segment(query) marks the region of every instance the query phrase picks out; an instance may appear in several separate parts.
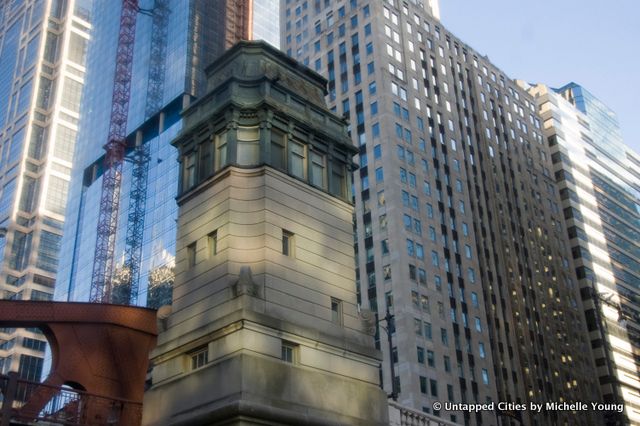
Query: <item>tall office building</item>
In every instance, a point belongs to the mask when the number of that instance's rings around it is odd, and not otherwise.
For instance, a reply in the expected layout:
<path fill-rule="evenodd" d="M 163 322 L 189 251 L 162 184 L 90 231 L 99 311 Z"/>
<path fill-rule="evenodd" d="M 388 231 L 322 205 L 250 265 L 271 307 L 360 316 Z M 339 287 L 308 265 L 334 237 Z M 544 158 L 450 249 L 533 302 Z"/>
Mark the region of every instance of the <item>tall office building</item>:
<path fill-rule="evenodd" d="M 10 299 L 50 300 L 53 295 L 68 191 L 78 124 L 81 117 L 80 100 L 85 80 L 85 58 L 91 28 L 90 1 L 76 0 L 22 0 L 0 2 L 0 124 L 0 226 L 4 235 L 0 236 L 0 297 Z M 37 329 L 0 329 L 0 373 L 17 370 L 23 379 L 38 379 L 41 374 L 46 340 Z"/>
<path fill-rule="evenodd" d="M 393 379 L 385 361 L 382 368 L 385 391 L 398 391 L 400 403 L 432 412 L 434 401 L 535 403 L 600 400 L 575 273 L 563 224 L 561 203 L 551 170 L 552 166 L 533 98 L 481 55 L 446 30 L 433 15 L 434 5 L 415 1 L 376 1 L 286 0 L 283 9 L 283 48 L 292 56 L 329 78 L 329 106 L 350 119 L 352 140 L 359 150 L 359 169 L 355 174 L 357 271 L 360 303 L 383 317 L 387 308 L 394 316 L 391 354 L 384 336 L 378 340 L 386 359 L 393 359 Z M 465 424 L 504 424 L 514 415 L 527 425 L 598 423 L 598 413 L 557 411 L 440 412 L 434 414 Z"/>
<path fill-rule="evenodd" d="M 602 392 L 605 400 L 614 403 L 625 403 L 625 421 L 640 425 L 640 290 L 638 286 L 640 280 L 640 156 L 623 144 L 615 114 L 581 86 L 572 83 L 554 91 L 543 85 L 529 87 L 530 93 L 535 96 L 544 125 L 544 135 L 551 149 L 553 170 L 560 189 L 565 220 L 575 263 Z M 619 414 L 608 419 L 613 425 L 616 419 L 623 420 Z"/>
<path fill-rule="evenodd" d="M 138 294 L 134 295 L 138 304 L 157 307 L 170 302 L 174 274 L 177 207 L 175 201 L 178 182 L 177 150 L 169 144 L 182 127 L 180 111 L 205 91 L 206 82 L 204 70 L 214 59 L 239 39 L 263 39 L 275 45 L 279 45 L 278 0 L 235 1 L 231 0 L 140 0 L 137 17 L 127 129 L 128 148 L 123 168 L 113 260 L 113 284 L 137 282 Z M 101 198 L 104 154 L 103 145 L 107 143 L 121 10 L 113 1 L 95 0 L 93 14 L 96 18 L 93 40 L 88 53 L 87 78 L 89 82 L 83 104 L 84 116 L 80 126 L 79 144 L 71 182 L 67 219 L 62 246 L 64 255 L 61 260 L 56 299 L 84 301 L 89 299 L 96 248 L 96 233 Z M 137 248 L 135 270 L 127 263 L 131 227 L 142 228 Z M 143 145 L 145 155 L 135 156 L 134 145 Z"/>

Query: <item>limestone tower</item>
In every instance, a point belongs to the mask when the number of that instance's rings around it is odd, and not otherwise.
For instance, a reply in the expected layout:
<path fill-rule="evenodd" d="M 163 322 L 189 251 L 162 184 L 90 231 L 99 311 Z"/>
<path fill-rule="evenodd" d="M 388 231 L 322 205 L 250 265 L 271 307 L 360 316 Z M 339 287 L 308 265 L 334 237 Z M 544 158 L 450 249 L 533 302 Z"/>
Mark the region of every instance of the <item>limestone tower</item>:
<path fill-rule="evenodd" d="M 325 107 L 325 79 L 263 42 L 240 42 L 208 67 L 208 93 L 184 111 L 184 128 L 173 144 L 180 150 L 181 180 L 177 201 L 179 205 L 176 274 L 172 309 L 153 355 L 152 385 L 144 400 L 144 425 L 198 424 L 327 424 L 380 425 L 388 423 L 386 395 L 379 389 L 379 355 L 357 310 L 355 282 L 350 171 L 354 152 L 344 122 Z"/>

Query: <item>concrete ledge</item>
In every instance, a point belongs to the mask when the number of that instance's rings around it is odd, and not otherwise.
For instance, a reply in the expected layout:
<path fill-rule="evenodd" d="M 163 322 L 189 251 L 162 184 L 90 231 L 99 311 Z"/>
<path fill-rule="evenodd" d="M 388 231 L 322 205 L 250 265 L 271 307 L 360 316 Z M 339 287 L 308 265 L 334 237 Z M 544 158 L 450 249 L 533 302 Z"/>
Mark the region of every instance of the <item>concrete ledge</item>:
<path fill-rule="evenodd" d="M 379 419 L 388 419 L 388 409 L 386 395 L 378 387 L 353 380 L 303 368 L 294 364 L 246 354 L 239 354 L 196 370 L 177 379 L 150 389 L 145 395 L 145 409 L 143 420 L 144 425 L 242 424 L 351 425 L 382 425 Z"/>

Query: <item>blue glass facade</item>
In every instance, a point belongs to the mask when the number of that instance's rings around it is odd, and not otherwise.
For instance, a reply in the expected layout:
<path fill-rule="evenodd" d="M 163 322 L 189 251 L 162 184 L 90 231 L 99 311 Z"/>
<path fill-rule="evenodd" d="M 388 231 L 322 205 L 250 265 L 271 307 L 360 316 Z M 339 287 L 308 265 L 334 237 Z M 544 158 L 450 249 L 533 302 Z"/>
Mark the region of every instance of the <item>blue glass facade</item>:
<path fill-rule="evenodd" d="M 615 113 L 584 88 L 573 82 L 553 92 L 540 85 L 530 90 L 537 95 L 540 110 L 545 120 L 545 131 L 552 153 L 556 179 L 562 196 L 565 220 L 582 295 L 594 356 L 604 400 L 624 404 L 624 422 L 638 423 L 640 419 L 640 399 L 638 395 L 640 367 L 636 355 L 640 347 L 640 157 L 623 143 Z"/>
<path fill-rule="evenodd" d="M 146 109 L 153 17 L 141 14 L 137 18 L 132 82 L 128 124 L 128 132 L 133 135 L 139 128 L 151 154 L 149 161 L 143 255 L 143 263 L 152 267 L 171 266 L 173 261 L 176 211 L 174 197 L 176 192 L 177 172 L 176 155 L 169 142 L 179 130 L 178 109 L 170 102 L 182 97 L 186 90 L 187 39 L 190 9 L 182 6 L 180 1 L 169 1 L 164 79 L 161 84 L 163 90 L 161 107 L 167 114 L 163 131 L 158 135 L 158 126 L 146 126 Z M 68 219 L 62 246 L 63 253 L 68 254 L 61 260 L 56 298 L 64 300 L 88 300 L 96 238 L 96 227 L 101 191 L 102 159 L 108 131 L 115 65 L 116 44 L 119 28 L 120 10 L 110 2 L 96 2 L 93 14 L 102 18 L 96 26 L 94 40 L 89 50 L 87 72 L 88 86 L 82 107 L 87 111 L 80 128 L 79 143 L 69 198 Z M 123 168 L 123 177 L 114 263 L 117 270 L 123 263 L 124 247 L 131 180 L 132 162 L 126 161 Z M 148 268 L 144 268 L 140 278 L 142 292 L 139 302 L 146 303 L 146 283 Z M 142 8 L 153 9 L 153 1 L 140 4 Z"/>
<path fill-rule="evenodd" d="M 204 91 L 204 69 L 224 48 L 225 21 L 223 1 L 143 0 L 140 5 L 143 12 L 137 18 L 130 106 L 127 126 L 131 143 L 138 136 L 149 148 L 148 173 L 137 303 L 156 307 L 170 302 L 174 263 L 177 209 L 175 201 L 178 185 L 178 166 L 176 150 L 169 144 L 181 129 L 180 110 Z M 64 300 L 87 301 L 89 296 L 96 240 L 96 229 L 101 190 L 103 147 L 107 139 L 120 10 L 110 1 L 97 1 L 92 14 L 101 18 L 96 24 L 94 39 L 88 54 L 87 78 L 90 83 L 82 104 L 86 114 L 81 124 L 76 164 L 74 168 L 68 206 L 69 215 L 62 244 L 63 257 L 61 261 L 56 299 Z M 126 278 L 129 271 L 124 266 L 133 163 L 127 160 L 124 164 L 114 259 L 114 285 Z M 255 25 L 255 36 L 277 44 L 277 20 L 271 21 L 276 29 L 270 31 L 264 20 L 258 19 Z M 167 7 L 166 38 L 154 37 L 154 15 L 160 6 Z M 161 74 L 154 70 L 153 43 L 165 42 Z M 149 110 L 151 82 L 163 91 L 157 113 Z M 271 5 L 277 17 L 277 2 L 271 1 Z M 266 8 L 269 2 L 263 1 L 258 4 Z"/>
<path fill-rule="evenodd" d="M 280 30 L 279 20 L 280 22 L 279 6 L 280 0 L 253 0 L 253 39 L 259 39 L 264 40 L 279 48 Z"/>
<path fill-rule="evenodd" d="M 587 116 L 591 137 L 585 140 L 591 161 L 590 171 L 599 214 L 604 226 L 608 252 L 612 258 L 611 265 L 615 276 L 618 281 L 617 290 L 628 296 L 631 300 L 635 300 L 635 317 L 640 319 L 640 311 L 637 306 L 640 293 L 640 221 L 640 156 L 623 143 L 620 128 L 615 113 L 584 88 L 573 82 L 556 91 Z M 636 337 L 640 344 L 640 332 Z"/>
<path fill-rule="evenodd" d="M 607 155 L 621 161 L 626 161 L 626 152 L 630 149 L 624 145 L 618 120 L 615 112 L 608 107 L 601 101 L 584 88 L 576 83 L 569 83 L 556 91 L 572 103 L 576 108 L 587 116 L 589 120 L 590 129 L 595 142 L 595 147 Z"/>
<path fill-rule="evenodd" d="M 60 250 L 60 244 L 78 124 L 81 114 L 79 104 L 84 84 L 86 51 L 91 29 L 90 0 L 25 0 L 0 3 L 0 130 L 0 283 L 0 297 L 18 300 L 50 300 L 53 296 Z M 16 369 L 23 378 L 38 377 L 41 371 L 45 344 L 44 337 L 38 330 L 0 329 L 0 374 Z"/>

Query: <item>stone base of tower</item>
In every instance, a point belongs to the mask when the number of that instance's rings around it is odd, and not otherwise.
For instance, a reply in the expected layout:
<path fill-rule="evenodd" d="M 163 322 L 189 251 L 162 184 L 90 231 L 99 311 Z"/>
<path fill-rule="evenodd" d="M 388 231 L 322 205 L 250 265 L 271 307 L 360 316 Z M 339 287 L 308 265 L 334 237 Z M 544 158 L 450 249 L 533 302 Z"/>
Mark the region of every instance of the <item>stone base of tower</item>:
<path fill-rule="evenodd" d="M 377 361 L 359 348 L 350 346 L 345 342 L 318 342 L 318 330 L 306 329 L 242 308 L 199 330 L 188 332 L 156 349 L 164 354 L 154 359 L 153 386 L 145 393 L 143 425 L 280 425 L 284 424 L 299 425 L 388 425 L 387 398 L 377 385 Z M 199 350 L 192 350 L 185 358 L 184 346 L 192 347 L 200 339 L 206 342 L 207 357 L 217 358 L 199 367 L 192 363 Z M 286 347 L 292 349 L 291 362 L 283 360 L 283 341 L 295 336 L 300 343 Z M 240 296 L 238 303 L 260 302 L 249 296 Z"/>

